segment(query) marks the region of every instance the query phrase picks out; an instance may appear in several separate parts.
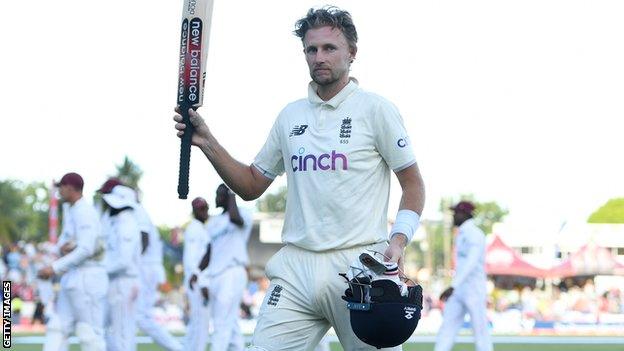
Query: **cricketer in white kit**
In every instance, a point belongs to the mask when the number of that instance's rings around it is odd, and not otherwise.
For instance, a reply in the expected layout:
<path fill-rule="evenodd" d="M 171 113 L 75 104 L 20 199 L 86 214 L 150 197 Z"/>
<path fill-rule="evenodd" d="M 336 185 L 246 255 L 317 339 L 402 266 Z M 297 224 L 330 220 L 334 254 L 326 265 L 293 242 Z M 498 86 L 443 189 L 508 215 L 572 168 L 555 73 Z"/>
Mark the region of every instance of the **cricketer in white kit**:
<path fill-rule="evenodd" d="M 454 211 L 454 225 L 459 227 L 459 232 L 456 239 L 456 273 L 453 279 L 451 287 L 445 290 L 440 297 L 441 301 L 446 301 L 443 312 L 443 322 L 436 339 L 435 351 L 451 351 L 456 335 L 463 324 L 465 315 L 469 314 L 474 334 L 476 351 L 491 351 L 493 348 L 487 320 L 486 309 L 487 296 L 486 291 L 485 255 L 486 244 L 484 232 L 477 227 L 472 218 L 475 207 L 471 202 L 462 201 L 450 209 Z"/>
<path fill-rule="evenodd" d="M 158 289 L 159 285 L 165 282 L 166 278 L 163 263 L 163 244 L 157 228 L 152 222 L 145 208 L 139 202 L 135 210 L 142 237 L 142 253 L 140 257 L 140 286 L 137 307 L 137 325 L 143 332 L 151 337 L 159 345 L 169 351 L 182 351 L 182 344 L 174 338 L 166 329 L 155 321 L 153 312 L 153 308 L 158 298 Z"/>
<path fill-rule="evenodd" d="M 332 326 L 345 350 L 375 350 L 374 346 L 365 344 L 353 332 L 346 303 L 340 298 L 347 286 L 340 276 L 362 252 L 373 249 L 401 267 L 405 248 L 416 231 L 424 204 L 424 187 L 403 121 L 396 107 L 384 98 L 360 89 L 356 81 L 348 76 L 357 52 L 357 34 L 349 13 L 333 7 L 310 9 L 307 16 L 297 21 L 295 33 L 302 41 L 304 55 L 313 81 L 308 85 L 308 97 L 287 105 L 277 117 L 264 145 L 250 166 L 232 158 L 218 142 L 202 118 L 194 110 L 189 112 L 194 129 L 193 144 L 200 148 L 228 186 L 245 200 L 257 199 L 279 175 L 286 174 L 288 183 L 285 216 L 282 238 L 285 246 L 268 261 L 265 271 L 272 283 L 260 310 L 250 350 L 265 351 L 312 351 Z M 395 174 L 403 191 L 394 226 L 388 234 L 388 206 L 391 172 Z M 179 116 L 174 116 L 179 137 L 185 134 L 185 128 Z M 215 257 L 222 252 L 214 246 Z"/>
<path fill-rule="evenodd" d="M 153 224 L 146 210 L 138 200 L 138 193 L 137 195 L 137 204 L 135 207 L 135 213 L 141 232 L 141 263 L 139 269 L 140 277 L 139 281 L 140 283 L 139 294 L 137 300 L 137 325 L 142 331 L 153 339 L 155 343 L 170 351 L 177 351 L 182 350 L 182 345 L 163 327 L 154 320 L 153 308 L 158 298 L 158 286 L 166 280 L 163 264 L 163 244 L 157 229 Z M 112 177 L 107 180 L 100 188 L 97 192 L 104 194 L 110 193 L 115 186 L 120 185 L 125 185 L 120 179 Z"/>
<path fill-rule="evenodd" d="M 102 196 L 106 208 L 103 220 L 107 222 L 107 251 L 105 256 L 106 268 L 110 282 L 107 298 L 108 305 L 106 327 L 107 351 L 136 351 L 136 308 L 139 289 L 139 274 L 141 233 L 134 209 L 137 204 L 134 189 L 121 185 L 116 185 L 111 192 Z"/>
<path fill-rule="evenodd" d="M 58 184 L 60 196 L 68 205 L 64 205 L 62 233 L 59 238 L 58 246 L 61 256 L 49 266 L 41 268 L 38 274 L 39 278 L 48 279 L 54 274 L 62 275 L 60 281 L 61 289 L 58 294 L 54 313 L 48 322 L 43 351 L 67 350 L 67 337 L 73 330 L 79 339 L 82 350 L 102 351 L 106 348 L 103 329 L 104 319 L 105 297 L 108 286 L 108 279 L 102 260 L 104 246 L 97 213 L 94 207 L 86 202 L 82 196 L 83 180 L 77 173 L 67 173 Z"/>
<path fill-rule="evenodd" d="M 211 315 L 214 327 L 214 331 L 211 340 L 211 351 L 235 351 L 244 349 L 244 340 L 239 325 L 239 310 L 244 291 L 248 281 L 246 267 L 248 263 L 247 244 L 253 224 L 253 219 L 250 212 L 237 206 L 235 195 L 224 183 L 217 188 L 215 202 L 216 206 L 223 209 L 223 213 L 212 217 L 207 227 L 211 240 L 212 255 L 210 264 L 205 273 L 210 283 Z"/>
<path fill-rule="evenodd" d="M 199 279 L 202 271 L 209 264 L 211 254 L 210 239 L 206 227 L 206 223 L 208 220 L 208 205 L 205 199 L 198 197 L 192 201 L 193 218 L 185 230 L 184 235 L 184 248 L 183 255 L 184 277 L 184 286 L 187 295 L 189 307 L 189 318 L 184 345 L 186 350 L 192 351 L 199 350 L 204 351 L 208 343 L 209 325 L 209 299 L 207 282 L 203 279 Z"/>

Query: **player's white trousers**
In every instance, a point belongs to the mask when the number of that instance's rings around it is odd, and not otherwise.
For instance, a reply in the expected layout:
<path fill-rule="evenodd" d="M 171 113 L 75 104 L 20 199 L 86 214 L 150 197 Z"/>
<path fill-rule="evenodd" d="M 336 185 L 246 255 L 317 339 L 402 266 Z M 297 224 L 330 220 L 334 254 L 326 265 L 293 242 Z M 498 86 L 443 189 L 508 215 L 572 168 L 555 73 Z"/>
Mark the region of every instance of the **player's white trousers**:
<path fill-rule="evenodd" d="M 145 263 L 140 268 L 140 287 L 137 305 L 137 325 L 143 332 L 151 337 L 156 343 L 164 348 L 168 351 L 182 351 L 182 345 L 162 326 L 155 321 L 153 313 L 153 308 L 158 298 L 157 288 L 162 279 L 161 276 L 162 265 L 157 263 L 151 264 Z"/>
<path fill-rule="evenodd" d="M 43 346 L 43 351 L 54 351 L 67 350 L 67 337 L 74 331 L 80 342 L 82 350 L 105 351 L 104 324 L 105 298 L 108 287 L 108 278 L 104 267 L 88 266 L 80 268 L 65 274 L 69 274 L 63 282 L 56 301 L 55 310 L 47 324 L 46 338 Z"/>
<path fill-rule="evenodd" d="M 136 351 L 136 307 L 139 290 L 139 282 L 137 277 L 122 276 L 111 279 L 107 299 L 108 306 L 107 313 L 106 341 L 108 351 Z"/>
<path fill-rule="evenodd" d="M 211 312 L 214 330 L 211 340 L 211 351 L 242 351 L 244 348 L 244 340 L 239 325 L 239 315 L 240 305 L 247 282 L 247 272 L 243 266 L 237 265 L 227 269 L 220 274 L 211 278 L 209 287 L 211 303 Z"/>
<path fill-rule="evenodd" d="M 465 315 L 469 314 L 474 334 L 475 344 L 476 351 L 490 351 L 493 349 L 490 332 L 488 326 L 486 311 L 486 294 L 485 289 L 475 289 L 477 290 L 454 292 L 447 301 L 444 307 L 443 316 L 443 322 L 437 336 L 434 351 L 450 351 L 454 345 L 455 338 L 464 322 Z"/>
<path fill-rule="evenodd" d="M 187 327 L 186 334 L 184 341 L 184 351 L 205 351 L 208 342 L 209 328 L 209 305 L 206 303 L 201 295 L 199 286 L 195 285 L 193 290 L 189 290 L 188 283 L 185 287 L 189 304 L 189 319 Z"/>
<path fill-rule="evenodd" d="M 341 297 L 348 286 L 344 278 L 337 274 L 346 272 L 352 262 L 356 261 L 359 255 L 367 249 L 372 249 L 383 253 L 387 247 L 386 242 L 347 249 L 315 252 L 302 249 L 292 245 L 286 245 L 270 259 L 265 268 L 267 275 L 271 282 L 260 311 L 250 350 L 289 351 L 313 351 L 330 326 L 333 326 L 344 350 L 352 351 L 373 350 L 378 349 L 359 340 L 352 330 L 350 323 L 350 315 L 345 302 Z M 402 350 L 399 346 L 382 350 Z"/>

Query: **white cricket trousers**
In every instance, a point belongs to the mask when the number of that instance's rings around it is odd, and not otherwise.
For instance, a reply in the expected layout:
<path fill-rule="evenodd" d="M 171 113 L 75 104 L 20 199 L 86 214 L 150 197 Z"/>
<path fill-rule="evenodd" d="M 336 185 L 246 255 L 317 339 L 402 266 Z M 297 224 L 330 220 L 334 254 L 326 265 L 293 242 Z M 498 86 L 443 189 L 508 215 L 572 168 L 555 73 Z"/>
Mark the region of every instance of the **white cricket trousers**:
<path fill-rule="evenodd" d="M 475 344 L 476 351 L 491 351 L 493 348 L 487 320 L 486 309 L 486 295 L 485 291 L 478 291 L 474 290 L 469 292 L 462 291 L 453 293 L 447 301 L 444 307 L 443 316 L 443 322 L 437 336 L 434 351 L 450 351 L 454 344 L 455 338 L 463 324 L 466 313 L 469 314 L 474 334 Z"/>
<path fill-rule="evenodd" d="M 140 268 L 141 273 L 140 280 L 140 287 L 137 305 L 137 325 L 144 333 L 148 335 L 159 345 L 168 351 L 182 351 L 182 345 L 162 326 L 155 321 L 153 313 L 153 308 L 158 298 L 157 290 L 163 273 L 159 271 L 163 269 L 162 264 L 153 264 L 145 263 Z"/>
<path fill-rule="evenodd" d="M 188 284 L 185 287 L 189 305 L 189 318 L 184 343 L 184 351 L 205 351 L 208 342 L 209 328 L 209 305 L 205 304 L 202 296 L 200 292 L 200 286 L 196 283 L 193 290 L 189 289 Z"/>
<path fill-rule="evenodd" d="M 104 268 L 95 266 L 79 267 L 74 271 L 68 272 L 62 287 L 58 294 L 54 310 L 46 326 L 47 328 L 43 351 L 55 351 L 68 350 L 67 338 L 74 331 L 80 342 L 82 351 L 103 351 L 105 347 L 104 330 L 105 298 L 108 287 L 108 278 Z"/>
<path fill-rule="evenodd" d="M 107 299 L 108 304 L 107 317 L 106 339 L 108 351 L 136 351 L 136 307 L 139 290 L 139 282 L 137 277 L 122 276 L 111 279 Z"/>
<path fill-rule="evenodd" d="M 247 273 L 244 266 L 238 265 L 227 269 L 218 275 L 211 278 L 209 287 L 211 312 L 214 330 L 211 339 L 211 351 L 240 351 L 244 350 L 244 340 L 239 325 L 240 306 L 245 288 L 247 284 Z"/>
<path fill-rule="evenodd" d="M 364 343 L 353 333 L 350 323 L 350 315 L 345 302 L 341 298 L 348 287 L 346 280 L 337 274 L 347 272 L 350 265 L 358 259 L 359 255 L 369 249 L 383 253 L 388 245 L 384 242 L 365 246 L 360 246 L 347 249 L 316 252 L 305 250 L 292 245 L 286 245 L 270 259 L 265 268 L 266 273 L 271 282 L 259 313 L 258 321 L 253 337 L 251 350 L 286 351 L 312 351 L 332 325 L 344 350 L 352 351 L 377 350 L 375 347 Z M 401 345 L 394 348 L 387 348 L 382 350 L 402 350 Z"/>

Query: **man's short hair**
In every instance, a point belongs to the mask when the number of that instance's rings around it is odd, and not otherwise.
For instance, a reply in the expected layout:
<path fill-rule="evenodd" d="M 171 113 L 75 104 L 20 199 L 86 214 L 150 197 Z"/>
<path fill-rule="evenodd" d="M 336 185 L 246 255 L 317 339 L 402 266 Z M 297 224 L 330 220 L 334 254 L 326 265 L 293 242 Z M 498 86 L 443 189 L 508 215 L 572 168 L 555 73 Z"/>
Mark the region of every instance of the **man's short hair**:
<path fill-rule="evenodd" d="M 344 35 L 350 47 L 353 49 L 357 49 L 357 32 L 352 20 L 351 16 L 348 12 L 333 6 L 326 6 L 318 9 L 310 8 L 306 16 L 296 22 L 294 34 L 303 41 L 305 35 L 309 29 L 317 28 L 325 26 L 329 26 L 333 28 L 338 28 Z"/>

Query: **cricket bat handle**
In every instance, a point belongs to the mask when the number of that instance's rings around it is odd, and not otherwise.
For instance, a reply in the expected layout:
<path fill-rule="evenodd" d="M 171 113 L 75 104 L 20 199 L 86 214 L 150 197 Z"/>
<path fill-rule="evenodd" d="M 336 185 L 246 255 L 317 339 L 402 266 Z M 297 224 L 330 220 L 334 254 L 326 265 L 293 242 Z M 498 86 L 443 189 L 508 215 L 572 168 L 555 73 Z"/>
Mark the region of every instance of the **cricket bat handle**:
<path fill-rule="evenodd" d="M 187 199 L 189 191 L 189 172 L 190 164 L 191 142 L 194 131 L 194 127 L 190 121 L 190 117 L 188 111 L 190 106 L 180 105 L 180 113 L 183 119 L 183 122 L 186 126 L 181 141 L 178 187 L 178 193 L 179 199 Z"/>

